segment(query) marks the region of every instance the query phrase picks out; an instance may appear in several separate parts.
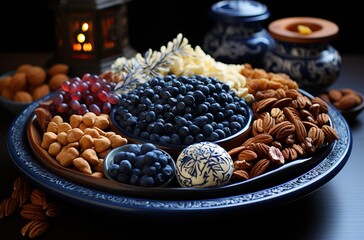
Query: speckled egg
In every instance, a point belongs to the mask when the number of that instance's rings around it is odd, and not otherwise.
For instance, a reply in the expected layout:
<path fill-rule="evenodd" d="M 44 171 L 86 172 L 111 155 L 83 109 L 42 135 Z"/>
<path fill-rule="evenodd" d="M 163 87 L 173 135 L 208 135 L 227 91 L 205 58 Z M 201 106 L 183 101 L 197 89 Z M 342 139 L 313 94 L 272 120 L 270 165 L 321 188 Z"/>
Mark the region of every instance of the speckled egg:
<path fill-rule="evenodd" d="M 191 145 L 185 148 L 180 154 L 176 160 L 176 177 L 181 187 L 210 187 L 221 186 L 227 184 L 231 178 L 233 173 L 233 160 L 225 149 L 215 143 L 209 142 L 199 142 Z"/>

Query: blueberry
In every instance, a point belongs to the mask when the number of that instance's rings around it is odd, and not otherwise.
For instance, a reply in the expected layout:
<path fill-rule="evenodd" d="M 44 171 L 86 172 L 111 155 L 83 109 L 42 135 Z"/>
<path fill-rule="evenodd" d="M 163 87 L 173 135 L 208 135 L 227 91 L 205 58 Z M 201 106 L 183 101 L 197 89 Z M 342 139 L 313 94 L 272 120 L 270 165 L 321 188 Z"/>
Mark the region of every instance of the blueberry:
<path fill-rule="evenodd" d="M 188 126 L 190 133 L 195 136 L 196 135 L 199 133 L 200 133 L 200 127 L 196 126 L 198 125 L 192 124 Z"/>
<path fill-rule="evenodd" d="M 146 120 L 147 122 L 151 122 L 155 121 L 156 117 L 156 113 L 152 111 L 148 111 L 146 116 Z"/>
<path fill-rule="evenodd" d="M 146 153 L 145 153 L 144 157 L 144 161 L 146 165 L 150 165 L 157 161 L 158 157 L 153 151 L 151 151 Z"/>
<path fill-rule="evenodd" d="M 169 178 L 173 175 L 174 171 L 172 167 L 170 165 L 166 165 L 163 169 L 162 167 L 161 173 L 166 177 Z"/>
<path fill-rule="evenodd" d="M 160 135 L 156 133 L 151 133 L 149 139 L 151 142 L 160 142 Z"/>
<path fill-rule="evenodd" d="M 188 135 L 189 133 L 189 128 L 187 126 L 183 126 L 183 127 L 178 128 L 178 132 L 179 136 L 184 137 Z"/>
<path fill-rule="evenodd" d="M 119 165 L 117 164 L 111 164 L 108 169 L 108 173 L 111 177 L 116 178 L 119 173 Z"/>
<path fill-rule="evenodd" d="M 164 125 L 164 129 L 165 133 L 169 134 L 172 133 L 172 132 L 174 128 L 172 124 L 171 123 L 167 123 Z"/>
<path fill-rule="evenodd" d="M 184 144 L 186 145 L 190 145 L 194 143 L 194 137 L 192 135 L 189 135 L 185 136 L 185 137 L 183 141 Z"/>
<path fill-rule="evenodd" d="M 154 110 L 156 114 L 160 114 L 163 113 L 163 105 L 161 104 L 156 104 L 155 103 Z"/>
<path fill-rule="evenodd" d="M 197 108 L 197 112 L 200 116 L 201 115 L 208 113 L 209 110 L 207 105 L 203 103 L 202 103 L 198 105 Z"/>
<path fill-rule="evenodd" d="M 157 149 L 151 151 L 153 152 L 157 155 L 158 159 L 161 155 L 165 155 L 164 154 L 161 150 Z"/>
<path fill-rule="evenodd" d="M 167 180 L 165 176 L 161 173 L 157 173 L 159 174 L 156 174 L 154 178 L 155 184 L 157 186 L 162 184 L 166 182 Z"/>
<path fill-rule="evenodd" d="M 132 176 L 135 175 L 139 177 L 141 177 L 143 175 L 141 169 L 136 167 L 132 169 L 131 174 Z"/>
<path fill-rule="evenodd" d="M 160 162 L 159 161 L 155 162 L 152 166 L 154 166 L 157 172 L 161 172 L 160 171 L 162 167 Z"/>
<path fill-rule="evenodd" d="M 130 178 L 131 177 L 127 174 L 123 173 L 119 173 L 116 178 L 117 181 L 121 183 L 128 183 Z"/>
<path fill-rule="evenodd" d="M 130 164 L 129 160 L 122 160 L 119 165 L 119 169 L 120 173 L 129 174 L 130 174 L 132 167 L 131 162 Z"/>
<path fill-rule="evenodd" d="M 212 132 L 209 137 L 209 140 L 212 142 L 219 140 L 219 138 L 220 138 L 218 133 L 214 132 Z"/>
<path fill-rule="evenodd" d="M 116 164 L 118 164 L 122 161 L 120 160 L 126 159 L 127 153 L 128 152 L 121 151 L 116 153 L 115 154 L 113 158 L 113 162 Z"/>
<path fill-rule="evenodd" d="M 214 129 L 213 128 L 210 124 L 207 124 L 203 126 L 203 130 L 204 134 L 208 136 L 209 135 L 213 132 Z"/>
<path fill-rule="evenodd" d="M 183 100 L 186 106 L 190 106 L 194 104 L 195 100 L 195 98 L 191 95 L 187 95 L 183 98 L 185 99 Z"/>
<path fill-rule="evenodd" d="M 126 152 L 125 159 L 129 160 L 131 163 L 135 162 L 136 158 L 136 154 L 133 152 Z"/>
<path fill-rule="evenodd" d="M 144 165 L 142 169 L 142 173 L 149 176 L 155 176 L 157 172 L 156 166 L 152 165 Z"/>
<path fill-rule="evenodd" d="M 160 142 L 163 143 L 170 143 L 171 141 L 171 140 L 170 136 L 168 136 L 164 135 L 160 137 Z"/>
<path fill-rule="evenodd" d="M 195 136 L 195 142 L 202 142 L 206 140 L 205 136 L 201 133 Z"/>
<path fill-rule="evenodd" d="M 131 175 L 130 179 L 129 183 L 130 181 L 130 184 L 137 186 L 140 185 L 140 177 L 137 175 Z"/>
<path fill-rule="evenodd" d="M 171 143 L 174 144 L 180 144 L 181 142 L 180 136 L 178 134 L 174 133 L 171 135 Z"/>
<path fill-rule="evenodd" d="M 218 134 L 219 138 L 220 139 L 224 139 L 226 135 L 225 136 L 225 132 L 221 129 L 216 129 L 214 132 Z"/>
<path fill-rule="evenodd" d="M 200 116 L 196 118 L 195 119 L 195 124 L 200 127 L 204 127 L 203 126 L 208 123 L 208 118 L 205 116 Z"/>
<path fill-rule="evenodd" d="M 160 155 L 157 161 L 159 164 L 160 162 L 161 167 L 165 167 L 168 163 L 168 157 L 165 155 Z"/>
<path fill-rule="evenodd" d="M 134 155 L 139 155 L 141 151 L 139 145 L 135 144 L 130 144 L 129 147 L 129 152 L 136 154 Z"/>
<path fill-rule="evenodd" d="M 174 119 L 177 125 L 178 126 L 180 127 L 185 126 L 187 125 L 187 121 L 184 117 L 178 116 L 176 116 L 175 119 Z"/>
<path fill-rule="evenodd" d="M 141 146 L 141 152 L 142 154 L 146 154 L 147 152 L 152 151 L 156 149 L 156 146 L 154 144 L 150 143 L 143 143 Z"/>
<path fill-rule="evenodd" d="M 206 97 L 201 90 L 196 90 L 193 94 L 193 96 L 195 99 L 197 103 L 201 103 L 205 101 L 206 99 Z"/>
<path fill-rule="evenodd" d="M 140 155 L 136 157 L 136 161 L 134 165 L 136 166 L 134 167 L 141 168 L 145 165 L 144 157 L 143 153 L 142 155 Z"/>
<path fill-rule="evenodd" d="M 140 179 L 140 186 L 145 187 L 149 187 L 154 186 L 154 178 L 150 176 L 146 175 L 143 175 Z"/>
<path fill-rule="evenodd" d="M 149 139 L 150 135 L 147 131 L 144 131 L 140 133 L 140 137 L 145 139 Z"/>

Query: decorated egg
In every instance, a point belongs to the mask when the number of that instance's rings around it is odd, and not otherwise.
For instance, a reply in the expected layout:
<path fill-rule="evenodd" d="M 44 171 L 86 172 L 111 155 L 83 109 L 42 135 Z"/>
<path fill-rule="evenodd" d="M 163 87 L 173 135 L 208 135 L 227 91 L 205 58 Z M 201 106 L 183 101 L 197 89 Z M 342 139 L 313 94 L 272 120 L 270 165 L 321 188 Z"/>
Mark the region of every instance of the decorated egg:
<path fill-rule="evenodd" d="M 183 149 L 176 160 L 176 177 L 181 187 L 208 187 L 221 186 L 227 184 L 231 178 L 233 173 L 233 160 L 226 150 L 217 144 L 210 142 L 201 142 L 190 145 Z"/>

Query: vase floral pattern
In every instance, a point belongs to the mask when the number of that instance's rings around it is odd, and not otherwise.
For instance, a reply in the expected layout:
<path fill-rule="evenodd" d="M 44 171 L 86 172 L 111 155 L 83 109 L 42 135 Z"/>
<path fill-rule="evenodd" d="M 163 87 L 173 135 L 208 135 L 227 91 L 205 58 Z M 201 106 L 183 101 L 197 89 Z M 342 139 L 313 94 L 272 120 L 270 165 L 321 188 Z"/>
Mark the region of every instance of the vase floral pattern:
<path fill-rule="evenodd" d="M 334 83 L 341 71 L 341 57 L 337 50 L 329 44 L 297 44 L 277 41 L 273 49 L 267 53 L 264 62 L 264 67 L 267 71 L 287 73 L 287 74 L 298 83 L 301 88 L 312 91 L 320 91 L 327 88 Z"/>
<path fill-rule="evenodd" d="M 265 53 L 270 50 L 273 40 L 264 27 L 258 22 L 248 23 L 217 23 L 215 27 L 208 32 L 204 38 L 203 49 L 218 61 L 229 63 L 249 63 L 257 67 L 261 67 Z"/>

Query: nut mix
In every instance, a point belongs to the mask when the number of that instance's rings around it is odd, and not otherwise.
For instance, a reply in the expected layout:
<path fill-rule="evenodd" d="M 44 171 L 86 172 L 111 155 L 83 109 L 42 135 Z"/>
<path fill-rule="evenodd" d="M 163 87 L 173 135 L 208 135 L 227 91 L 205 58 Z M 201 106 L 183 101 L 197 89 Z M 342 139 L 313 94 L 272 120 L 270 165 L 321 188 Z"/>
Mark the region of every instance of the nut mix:
<path fill-rule="evenodd" d="M 271 168 L 275 168 L 307 154 L 313 154 L 327 143 L 330 143 L 338 139 L 338 135 L 335 129 L 330 126 L 330 118 L 328 114 L 328 107 L 326 103 L 318 97 L 314 97 L 310 99 L 294 89 L 278 89 L 276 90 L 268 89 L 255 92 L 255 101 L 252 105 L 255 119 L 252 124 L 252 137 L 246 140 L 242 145 L 231 150 L 229 152 L 234 161 L 234 168 L 233 181 L 242 181 L 257 176 L 266 172 Z"/>
<path fill-rule="evenodd" d="M 338 109 L 342 111 L 345 111 L 353 108 L 357 106 L 362 103 L 363 100 L 356 91 L 353 90 L 348 88 L 345 88 L 341 89 L 332 89 L 325 93 L 320 94 L 320 97 L 327 101 L 327 102 L 331 103 Z"/>
<path fill-rule="evenodd" d="M 49 154 L 57 160 L 62 167 L 73 168 L 83 173 L 97 177 L 103 177 L 103 160 L 107 153 L 112 149 L 126 144 L 128 140 L 112 131 L 107 131 L 110 124 L 108 115 L 102 114 L 98 116 L 91 112 L 89 112 L 81 116 L 75 114 L 71 115 L 69 123 L 64 121 L 59 115 L 49 118 L 49 122 L 44 123 L 44 111 L 36 111 L 39 125 L 46 126 L 40 146 L 44 149 L 47 150 Z"/>

